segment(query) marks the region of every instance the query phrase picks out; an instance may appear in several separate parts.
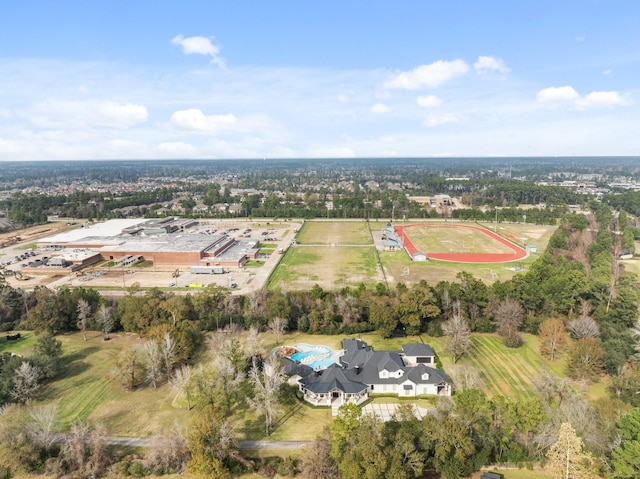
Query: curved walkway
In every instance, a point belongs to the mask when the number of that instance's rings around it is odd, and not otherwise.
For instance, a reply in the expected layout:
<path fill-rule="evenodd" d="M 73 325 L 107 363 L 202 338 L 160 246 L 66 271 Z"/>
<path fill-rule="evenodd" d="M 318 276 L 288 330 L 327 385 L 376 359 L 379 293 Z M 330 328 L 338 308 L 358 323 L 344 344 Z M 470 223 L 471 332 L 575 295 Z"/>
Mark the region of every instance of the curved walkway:
<path fill-rule="evenodd" d="M 481 232 L 487 235 L 511 249 L 514 253 L 426 253 L 428 259 L 435 259 L 443 261 L 471 263 L 501 263 L 521 260 L 527 257 L 527 251 L 523 248 L 495 233 L 479 226 L 456 224 L 413 224 L 411 225 L 394 227 L 397 235 L 404 238 L 404 245 L 407 252 L 412 258 L 415 253 L 419 252 L 408 235 L 404 233 L 404 230 L 412 227 L 429 227 L 470 228 Z"/>

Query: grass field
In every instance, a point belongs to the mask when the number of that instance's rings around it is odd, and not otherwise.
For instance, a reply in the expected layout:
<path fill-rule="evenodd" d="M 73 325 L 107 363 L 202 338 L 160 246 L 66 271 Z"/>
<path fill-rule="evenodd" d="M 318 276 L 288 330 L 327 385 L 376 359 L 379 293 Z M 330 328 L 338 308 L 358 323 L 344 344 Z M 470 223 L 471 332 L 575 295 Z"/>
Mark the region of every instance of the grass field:
<path fill-rule="evenodd" d="M 411 261 L 404 251 L 380 251 L 379 255 L 389 286 L 392 287 L 400 281 L 410 286 L 422 280 L 434 285 L 440 281 L 455 281 L 456 274 L 461 271 L 466 271 L 488 284 L 498 281 L 504 281 L 510 279 L 521 269 L 525 271 L 530 264 L 537 259 L 538 254 L 531 254 L 521 261 L 510 263 L 482 264 L 447 262 L 435 260 L 419 263 Z M 527 244 L 536 244 L 538 251 L 542 252 L 546 247 L 551 236 L 555 230 L 556 226 L 534 225 L 527 225 L 526 230 Z M 513 241 L 522 236 L 523 225 L 516 223 L 498 223 L 497 233 Z M 450 228 L 421 228 L 415 227 L 408 230 L 414 240 L 414 231 L 425 230 L 440 230 L 437 234 L 441 239 L 443 234 L 451 234 Z M 495 225 L 491 223 L 479 224 L 493 231 Z M 435 252 L 435 248 L 445 248 L 452 243 L 445 243 L 445 246 L 433 246 L 430 250 Z M 486 237 L 486 241 L 494 242 L 487 235 L 481 235 Z M 456 232 L 461 231 L 466 230 L 460 227 Z"/>
<path fill-rule="evenodd" d="M 112 340 L 104 342 L 100 333 L 91 332 L 86 343 L 79 333 L 59 336 L 64 351 L 62 377 L 44 388 L 38 401 L 58 404 L 58 427 L 63 430 L 79 419 L 103 423 L 111 436 L 148 437 L 159 433 L 176 422 L 186 423 L 193 413 L 180 406 L 180 401 L 174 401 L 174 394 L 166 384 L 155 390 L 148 386 L 129 393 L 109 380 L 109 374 L 120 351 L 129 346 L 141 342 L 137 335 L 120 333 L 112 335 Z M 505 348 L 498 336 L 490 334 L 473 335 L 474 351 L 460 360 L 459 364 L 471 364 L 479 369 L 484 382 L 484 389 L 490 396 L 501 395 L 517 398 L 532 394 L 532 381 L 544 365 L 554 374 L 561 374 L 564 367 L 563 358 L 550 362 L 539 356 L 536 336 L 524 334 L 524 346 L 516 349 Z M 285 403 L 285 412 L 278 418 L 270 440 L 313 440 L 332 419 L 329 408 L 316 408 L 291 398 Z M 340 349 L 342 339 L 359 337 L 377 350 L 399 350 L 403 344 L 422 341 L 418 336 L 383 339 L 375 332 L 346 336 L 311 335 L 297 332 L 285 335 L 280 344 L 306 343 Z M 264 437 L 264 421 L 245 407 L 237 408 L 234 417 L 238 433 L 244 439 L 260 439 Z M 26 332 L 23 340 L 15 342 L 0 341 L 0 351 L 11 351 L 29 355 L 35 339 L 32 333 Z M 422 336 L 422 340 L 431 345 L 441 359 L 445 372 L 451 367 L 451 359 L 444 351 L 444 338 Z M 604 384 L 596 384 L 580 390 L 593 398 L 606 395 Z M 273 336 L 265 333 L 261 337 L 264 350 L 269 352 L 276 345 Z M 397 398 L 378 397 L 373 400 L 380 403 L 398 402 Z M 417 402 L 423 407 L 433 407 L 433 401 L 422 399 Z"/>
<path fill-rule="evenodd" d="M 368 223 L 361 221 L 340 221 L 336 222 L 328 221 L 306 221 L 298 234 L 297 233 L 296 239 L 299 244 L 348 245 L 372 245 L 373 241 L 369 230 Z"/>
<path fill-rule="evenodd" d="M 299 245 L 288 249 L 270 278 L 268 288 L 274 288 L 300 290 L 307 290 L 312 288 L 314 284 L 318 284 L 325 289 L 339 289 L 345 286 L 353 286 L 363 283 L 369 287 L 383 281 L 383 277 L 377 262 L 376 253 L 373 247 L 360 246 L 354 247 L 306 246 Z"/>
<path fill-rule="evenodd" d="M 462 263 L 433 260 L 421 263 L 412 262 L 404 251 L 374 251 L 363 253 L 361 245 L 371 245 L 374 236 L 380 232 L 383 225 L 378 222 L 369 223 L 358 221 L 306 221 L 297 236 L 298 245 L 289 249 L 271 276 L 268 287 L 286 290 L 309 290 L 315 283 L 328 290 L 364 282 L 367 286 L 386 281 L 391 288 L 401 281 L 410 286 L 422 280 L 434 285 L 439 281 L 455 281 L 456 273 L 466 271 L 489 284 L 510 279 L 518 272 L 524 270 L 538 257 L 534 253 L 521 261 L 505 263 L 482 264 Z M 458 248 L 464 253 L 472 249 L 488 253 L 509 253 L 509 249 L 481 232 L 466 228 L 456 228 L 454 236 L 450 227 L 452 223 L 447 223 L 446 227 L 408 228 L 412 239 L 421 246 L 425 245 L 424 250 L 449 252 Z M 556 226 L 527 225 L 525 229 L 523 223 L 498 223 L 478 224 L 515 242 L 521 241 L 524 230 L 527 243 L 534 243 L 540 252 L 545 249 Z M 465 225 L 475 225 L 475 223 L 461 223 Z M 443 222 L 432 222 L 437 225 Z"/>
<path fill-rule="evenodd" d="M 512 278 L 520 266 L 524 268 L 532 261 L 531 257 L 515 264 L 510 263 L 494 264 L 443 262 L 445 261 L 430 260 L 422 263 L 412 262 L 404 251 L 382 251 L 378 253 L 390 286 L 391 288 L 400 281 L 410 286 L 424 279 L 433 286 L 440 281 L 455 281 L 457 273 L 461 271 L 469 272 L 475 277 L 482 280 L 489 285 L 498 280 L 502 281 Z"/>
<path fill-rule="evenodd" d="M 511 249 L 492 238 L 478 229 L 464 227 L 448 226 L 439 224 L 432 226 L 416 226 L 406 229 L 406 233 L 411 239 L 418 250 L 433 253 L 512 253 Z"/>
<path fill-rule="evenodd" d="M 500 395 L 516 398 L 524 398 L 532 395 L 532 386 L 533 380 L 540 372 L 545 367 L 555 374 L 561 375 L 564 367 L 564 362 L 562 358 L 552 362 L 545 359 L 539 353 L 537 337 L 530 335 L 523 335 L 524 343 L 520 348 L 508 348 L 504 346 L 500 337 L 496 335 L 483 334 L 472 336 L 473 348 L 471 353 L 460 360 L 460 364 L 470 364 L 480 370 L 486 392 L 491 396 Z"/>

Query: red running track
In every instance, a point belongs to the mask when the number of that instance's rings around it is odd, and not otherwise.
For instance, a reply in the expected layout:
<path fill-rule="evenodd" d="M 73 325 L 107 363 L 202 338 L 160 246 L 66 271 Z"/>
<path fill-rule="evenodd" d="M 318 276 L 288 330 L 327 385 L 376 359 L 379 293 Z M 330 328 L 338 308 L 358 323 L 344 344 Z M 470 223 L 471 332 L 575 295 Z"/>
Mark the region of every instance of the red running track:
<path fill-rule="evenodd" d="M 441 224 L 415 224 L 404 226 L 394 226 L 395 231 L 399 237 L 404 237 L 404 242 L 405 248 L 411 257 L 419 251 L 412 242 L 410 236 L 403 234 L 403 230 L 416 226 L 425 227 L 449 227 L 454 228 L 459 227 L 475 229 L 487 235 L 503 244 L 513 251 L 513 253 L 427 253 L 428 259 L 435 259 L 444 261 L 474 263 L 500 263 L 521 260 L 527 256 L 526 250 L 497 234 L 487 229 L 476 226 L 459 224 L 455 225 L 449 224 L 445 225 Z"/>

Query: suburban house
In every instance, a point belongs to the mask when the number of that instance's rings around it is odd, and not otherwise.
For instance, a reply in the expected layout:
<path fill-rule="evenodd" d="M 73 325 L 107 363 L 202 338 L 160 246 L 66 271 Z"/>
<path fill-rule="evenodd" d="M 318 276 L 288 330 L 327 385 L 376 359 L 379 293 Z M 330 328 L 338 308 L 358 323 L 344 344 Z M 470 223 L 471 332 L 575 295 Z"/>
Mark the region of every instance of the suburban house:
<path fill-rule="evenodd" d="M 343 340 L 344 353 L 339 357 L 339 362 L 323 369 L 315 370 L 310 367 L 287 358 L 283 358 L 287 371 L 297 383 L 304 396 L 305 400 L 315 405 L 331 406 L 336 412 L 340 405 L 348 403 L 360 404 L 368 399 L 369 393 L 395 394 L 400 397 L 414 397 L 422 395 L 435 395 L 450 396 L 452 392 L 452 382 L 446 374 L 436 368 L 434 351 L 429 345 L 417 343 L 407 344 L 402 347 L 402 351 L 375 351 L 363 341 L 356 339 Z"/>

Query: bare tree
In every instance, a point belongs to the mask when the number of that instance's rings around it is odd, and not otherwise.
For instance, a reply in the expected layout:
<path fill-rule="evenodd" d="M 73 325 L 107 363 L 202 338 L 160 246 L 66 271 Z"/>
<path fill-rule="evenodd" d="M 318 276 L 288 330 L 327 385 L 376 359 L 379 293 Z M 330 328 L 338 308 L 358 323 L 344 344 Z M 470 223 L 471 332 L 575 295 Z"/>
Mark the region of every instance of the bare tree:
<path fill-rule="evenodd" d="M 236 368 L 232 357 L 221 354 L 214 358 L 212 364 L 214 372 L 214 376 L 216 395 L 221 396 L 221 399 L 225 406 L 226 413 L 230 414 L 231 410 L 231 406 L 234 394 L 238 389 L 244 378 L 244 373 Z"/>
<path fill-rule="evenodd" d="M 442 331 L 446 337 L 445 342 L 445 350 L 451 355 L 454 365 L 461 355 L 467 353 L 471 350 L 472 346 L 470 335 L 471 331 L 468 322 L 463 318 L 459 307 L 454 307 L 454 314 L 450 319 L 442 324 Z"/>
<path fill-rule="evenodd" d="M 39 405 L 32 407 L 29 411 L 29 415 L 31 419 L 28 425 L 29 433 L 35 443 L 42 447 L 48 452 L 52 445 L 58 440 L 59 436 L 54 428 L 57 412 L 57 404 L 50 403 L 45 405 Z"/>
<path fill-rule="evenodd" d="M 40 387 L 39 380 L 40 373 L 39 368 L 24 360 L 14 372 L 12 389 L 11 389 L 9 394 L 12 399 L 17 402 L 24 402 L 35 397 Z"/>
<path fill-rule="evenodd" d="M 112 315 L 111 309 L 103 303 L 99 308 L 96 314 L 98 323 L 101 327 L 105 335 L 104 339 L 109 341 L 109 332 L 113 329 L 114 325 L 114 321 Z"/>
<path fill-rule="evenodd" d="M 248 302 L 247 311 L 249 315 L 257 318 L 265 316 L 266 310 L 267 296 L 267 292 L 265 288 L 263 288 L 247 295 L 246 299 Z"/>
<path fill-rule="evenodd" d="M 77 326 L 81 331 L 85 342 L 87 339 L 86 334 L 87 324 L 87 320 L 91 313 L 91 308 L 88 302 L 83 298 L 79 298 L 77 305 L 77 313 L 78 317 Z"/>
<path fill-rule="evenodd" d="M 570 381 L 566 378 L 557 376 L 553 374 L 544 366 L 540 373 L 533 378 L 533 382 L 535 390 L 543 405 L 549 405 L 554 404 L 560 407 L 564 401 L 573 399 L 573 392 L 570 385 Z"/>
<path fill-rule="evenodd" d="M 191 383 L 194 389 L 196 399 L 199 406 L 203 406 L 208 405 L 215 406 L 216 402 L 216 389 L 217 385 L 216 378 L 216 374 L 210 361 L 209 363 L 203 364 L 199 364 L 191 373 Z"/>
<path fill-rule="evenodd" d="M 517 347 L 522 344 L 522 340 L 518 332 L 522 325 L 524 318 L 524 311 L 520 303 L 509 298 L 499 302 L 495 307 L 493 313 L 495 321 L 497 325 L 497 332 L 502 336 L 504 344 L 509 347 Z"/>
<path fill-rule="evenodd" d="M 177 473 L 181 473 L 185 471 L 189 456 L 189 447 L 186 435 L 186 428 L 176 421 L 171 429 L 165 431 L 161 436 L 154 437 L 146 457 L 150 469 L 160 468 L 165 471 L 171 471 Z"/>
<path fill-rule="evenodd" d="M 636 361 L 640 361 L 640 318 L 638 319 L 637 319 L 635 324 L 631 331 L 632 331 L 632 335 L 635 341 L 634 350 L 635 348 L 635 353 L 632 358 Z"/>
<path fill-rule="evenodd" d="M 250 370 L 249 377 L 254 389 L 254 393 L 253 397 L 247 397 L 247 401 L 250 407 L 259 413 L 264 412 L 265 416 L 266 435 L 269 435 L 271 426 L 277 415 L 281 412 L 280 399 L 280 390 L 285 381 L 285 377 L 283 367 L 280 361 L 272 356 L 270 356 L 264 363 L 261 371 L 256 364 Z"/>
<path fill-rule="evenodd" d="M 176 396 L 183 392 L 184 392 L 187 400 L 188 406 L 188 410 L 192 409 L 191 408 L 191 397 L 189 383 L 191 377 L 192 369 L 190 365 L 184 365 L 179 368 L 175 370 L 170 382 L 171 387 L 176 391 Z"/>
<path fill-rule="evenodd" d="M 449 372 L 457 390 L 461 392 L 467 389 L 481 389 L 483 382 L 478 369 L 472 366 L 463 364 L 464 365 L 455 365 L 450 368 Z"/>
<path fill-rule="evenodd" d="M 138 347 L 133 346 L 126 349 L 121 352 L 113 368 L 112 374 L 112 378 L 118 382 L 127 389 L 132 390 L 137 386 L 140 379 L 144 372 L 144 359 Z"/>
<path fill-rule="evenodd" d="M 172 372 L 175 359 L 175 343 L 168 332 L 167 332 L 163 338 L 161 345 L 163 359 L 164 361 L 165 372 L 168 378 L 170 378 Z"/>
<path fill-rule="evenodd" d="M 582 317 L 591 317 L 591 313 L 593 312 L 593 308 L 591 304 L 588 300 L 584 299 L 581 299 L 580 304 L 578 308 L 579 316 Z"/>
<path fill-rule="evenodd" d="M 147 366 L 146 370 L 147 374 L 147 378 L 155 390 L 156 387 L 161 375 L 161 369 L 162 359 L 158 345 L 154 340 L 150 339 L 143 344 L 143 350 L 146 356 Z"/>
<path fill-rule="evenodd" d="M 98 425 L 93 428 L 87 423 L 79 421 L 72 425 L 69 433 L 65 435 L 65 440 L 61 446 L 59 458 L 62 468 L 68 472 L 73 472 L 82 478 L 91 478 L 100 476 L 106 469 L 108 465 L 108 456 L 106 452 L 103 438 L 106 436 L 106 431 L 103 426 Z"/>
<path fill-rule="evenodd" d="M 604 370 L 604 354 L 600 344 L 593 338 L 588 337 L 577 340 L 573 343 L 568 353 L 565 372 L 568 377 L 585 382 L 590 380 L 597 381 Z"/>
<path fill-rule="evenodd" d="M 252 358 L 261 352 L 261 347 L 259 339 L 259 331 L 257 327 L 251 326 L 245 340 L 245 353 L 248 358 Z"/>
<path fill-rule="evenodd" d="M 573 320 L 569 323 L 569 330 L 572 338 L 576 339 L 580 339 L 588 337 L 595 338 L 600 337 L 600 331 L 599 326 L 595 320 L 591 317 L 587 316 L 582 316 L 577 319 Z"/>
<path fill-rule="evenodd" d="M 89 424 L 80 421 L 73 423 L 69 432 L 65 435 L 65 439 L 60 448 L 59 460 L 61 461 L 63 469 L 70 471 L 76 471 L 80 472 L 84 470 L 86 461 L 85 453 L 86 445 L 85 445 L 88 440 L 89 432 Z"/>
<path fill-rule="evenodd" d="M 85 469 L 87 478 L 91 478 L 100 477 L 105 471 L 109 465 L 109 456 L 106 449 L 105 439 L 107 436 L 107 430 L 103 424 L 96 424 L 90 431 L 88 443 L 88 458 L 87 465 Z"/>
<path fill-rule="evenodd" d="M 323 436 L 318 438 L 311 447 L 305 448 L 302 460 L 302 471 L 303 477 L 317 479 L 337 479 L 341 476 L 338 471 L 337 466 L 331 454 L 331 448 L 330 435 L 327 430 Z"/>
<path fill-rule="evenodd" d="M 269 321 L 268 326 L 268 332 L 273 334 L 277 345 L 279 345 L 281 337 L 284 335 L 287 325 L 287 320 L 281 317 L 275 317 Z"/>

